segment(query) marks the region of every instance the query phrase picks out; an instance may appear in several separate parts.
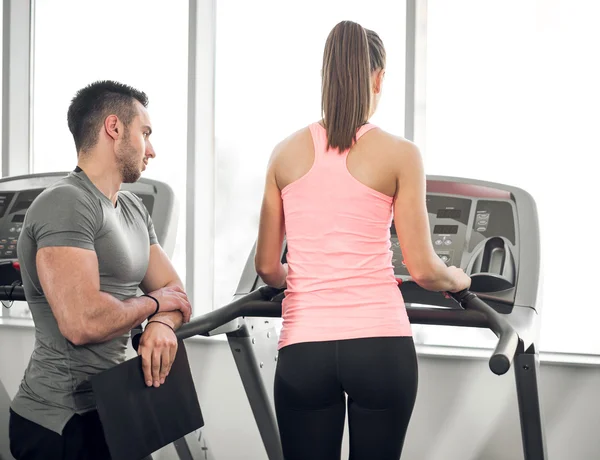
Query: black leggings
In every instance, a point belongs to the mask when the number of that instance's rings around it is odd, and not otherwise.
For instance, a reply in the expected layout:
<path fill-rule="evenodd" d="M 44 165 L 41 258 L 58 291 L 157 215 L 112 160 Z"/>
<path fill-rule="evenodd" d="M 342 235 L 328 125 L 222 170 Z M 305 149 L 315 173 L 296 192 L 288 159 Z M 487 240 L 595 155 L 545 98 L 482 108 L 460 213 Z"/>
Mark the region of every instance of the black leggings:
<path fill-rule="evenodd" d="M 274 387 L 275 406 L 285 460 L 340 460 L 346 408 L 345 393 L 347 393 L 350 452 L 350 460 L 399 460 L 417 394 L 418 372 L 414 343 L 411 337 L 379 337 L 336 341 L 299 343 L 284 347 L 279 352 Z"/>

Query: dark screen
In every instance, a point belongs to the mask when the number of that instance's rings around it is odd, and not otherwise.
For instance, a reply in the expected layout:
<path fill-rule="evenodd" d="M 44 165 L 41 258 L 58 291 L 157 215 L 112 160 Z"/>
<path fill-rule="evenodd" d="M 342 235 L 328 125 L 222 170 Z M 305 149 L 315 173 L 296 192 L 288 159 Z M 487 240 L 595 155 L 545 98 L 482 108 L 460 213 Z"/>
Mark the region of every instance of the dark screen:
<path fill-rule="evenodd" d="M 458 230 L 458 225 L 436 225 L 434 228 L 433 233 L 436 234 L 457 234 Z"/>
<path fill-rule="evenodd" d="M 461 210 L 459 209 L 439 209 L 437 212 L 437 218 L 447 218 L 456 219 L 460 218 L 461 214 Z"/>
<path fill-rule="evenodd" d="M 7 207 L 14 195 L 13 193 L 7 193 L 5 194 L 0 194 L 0 218 L 3 217 Z"/>
<path fill-rule="evenodd" d="M 23 210 L 27 210 L 31 205 L 35 198 L 40 194 L 41 194 L 44 189 L 35 189 L 33 190 L 27 190 L 20 192 L 17 197 L 16 203 L 11 208 L 10 212 L 13 213 Z"/>

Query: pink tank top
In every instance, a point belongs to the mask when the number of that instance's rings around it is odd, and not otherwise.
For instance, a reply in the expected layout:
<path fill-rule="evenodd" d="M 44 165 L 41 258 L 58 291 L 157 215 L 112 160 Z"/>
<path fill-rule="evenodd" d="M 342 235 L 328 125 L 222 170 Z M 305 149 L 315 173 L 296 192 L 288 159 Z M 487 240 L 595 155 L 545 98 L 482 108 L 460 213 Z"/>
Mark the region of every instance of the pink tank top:
<path fill-rule="evenodd" d="M 342 153 L 327 149 L 326 131 L 318 122 L 309 126 L 314 144 L 315 157 L 313 165 L 307 174 L 285 187 L 282 191 L 288 252 L 287 259 L 289 269 L 286 294 L 282 307 L 283 325 L 278 348 L 295 343 L 386 336 L 412 336 L 411 329 L 403 299 L 394 276 L 390 246 L 390 229 L 393 212 L 393 198 L 379 192 L 361 183 L 351 175 L 346 166 L 348 151 Z M 376 126 L 368 123 L 358 130 L 357 139 Z"/>

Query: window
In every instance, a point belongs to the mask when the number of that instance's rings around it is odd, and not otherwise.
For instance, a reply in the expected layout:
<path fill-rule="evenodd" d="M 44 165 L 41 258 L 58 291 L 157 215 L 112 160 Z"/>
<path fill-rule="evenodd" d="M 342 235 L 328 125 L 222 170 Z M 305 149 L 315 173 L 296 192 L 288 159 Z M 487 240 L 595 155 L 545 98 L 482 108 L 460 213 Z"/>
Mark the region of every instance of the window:
<path fill-rule="evenodd" d="M 388 131 L 403 135 L 404 107 L 405 3 L 374 0 L 369 4 L 354 0 L 319 1 L 307 0 L 301 4 L 271 0 L 258 0 L 253 2 L 219 1 L 217 12 L 215 130 L 216 134 L 215 265 L 215 308 L 230 301 L 257 236 L 259 215 L 267 162 L 275 145 L 296 130 L 320 119 L 320 96 L 322 55 L 327 35 L 336 23 L 348 19 L 374 30 L 381 36 L 387 51 L 387 69 L 382 98 L 378 111 L 372 121 Z"/>
<path fill-rule="evenodd" d="M 68 129 L 66 116 L 69 103 L 77 90 L 96 80 L 109 79 L 128 84 L 146 92 L 149 98 L 149 111 L 153 125 L 152 141 L 158 156 L 150 163 L 144 176 L 165 182 L 173 188 L 179 204 L 179 222 L 173 261 L 181 278 L 185 280 L 185 215 L 187 139 L 188 15 L 188 0 L 175 0 L 170 2 L 168 8 L 161 2 L 105 0 L 96 2 L 73 0 L 35 0 L 33 132 L 33 173 L 72 170 L 76 163 L 76 154 L 72 137 Z"/>
<path fill-rule="evenodd" d="M 541 296 L 542 314 L 541 351 L 600 353 L 600 342 L 596 328 L 600 319 L 599 302 L 594 290 L 600 272 L 592 246 L 595 236 L 590 230 L 597 219 L 589 209 L 597 195 L 595 162 L 599 145 L 596 133 L 600 122 L 597 112 L 600 96 L 597 84 L 600 74 L 593 58 L 600 35 L 594 21 L 600 12 L 600 6 L 587 2 L 584 9 L 566 1 L 546 2 L 455 0 L 427 0 L 426 36 L 417 37 L 426 41 L 426 80 L 425 99 L 416 107 L 425 107 L 425 124 L 417 127 L 417 141 L 424 153 L 427 173 L 482 179 L 521 187 L 531 193 L 537 202 L 541 234 L 543 282 Z"/>

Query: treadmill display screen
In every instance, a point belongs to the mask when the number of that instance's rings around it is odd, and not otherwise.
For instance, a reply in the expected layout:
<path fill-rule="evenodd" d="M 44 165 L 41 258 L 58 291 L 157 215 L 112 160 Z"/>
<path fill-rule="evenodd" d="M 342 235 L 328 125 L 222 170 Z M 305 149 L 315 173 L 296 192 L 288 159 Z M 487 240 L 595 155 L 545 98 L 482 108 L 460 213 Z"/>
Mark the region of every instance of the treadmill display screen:
<path fill-rule="evenodd" d="M 461 215 L 461 209 L 439 209 L 437 212 L 437 218 L 442 218 L 459 219 Z"/>
<path fill-rule="evenodd" d="M 6 209 L 8 205 L 11 201 L 14 195 L 13 193 L 3 193 L 5 194 L 0 194 L 0 219 L 4 216 Z"/>
<path fill-rule="evenodd" d="M 436 234 L 457 234 L 458 230 L 458 225 L 436 225 L 434 228 L 433 233 Z"/>
<path fill-rule="evenodd" d="M 26 210 L 30 207 L 32 203 L 38 195 L 42 193 L 44 189 L 33 189 L 31 190 L 26 190 L 19 192 L 16 202 L 12 207 L 9 212 L 11 213 L 15 213 L 19 211 Z"/>

